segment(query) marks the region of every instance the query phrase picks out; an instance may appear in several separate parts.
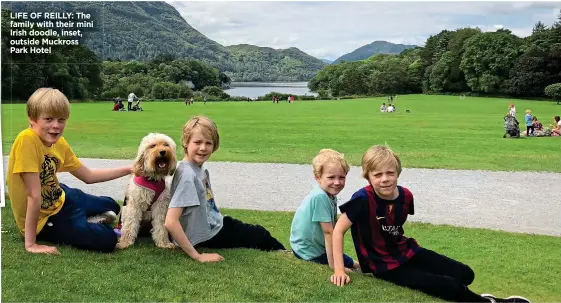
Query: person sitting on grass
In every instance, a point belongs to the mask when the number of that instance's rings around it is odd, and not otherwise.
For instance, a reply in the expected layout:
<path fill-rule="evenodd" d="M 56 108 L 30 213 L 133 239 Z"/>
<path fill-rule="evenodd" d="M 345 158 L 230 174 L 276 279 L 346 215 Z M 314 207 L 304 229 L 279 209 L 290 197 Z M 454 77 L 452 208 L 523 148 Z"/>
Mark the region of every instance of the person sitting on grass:
<path fill-rule="evenodd" d="M 211 248 L 235 248 L 240 247 L 258 249 L 265 251 L 285 250 L 284 246 L 267 231 L 263 226 L 244 223 L 229 216 L 223 216 L 216 206 L 208 172 L 203 165 L 219 147 L 219 134 L 215 123 L 207 117 L 195 116 L 183 126 L 182 139 L 182 144 L 185 155 L 183 160 L 179 162 L 177 169 L 174 174 L 170 189 L 171 199 L 164 225 L 177 244 L 192 258 L 200 262 L 216 262 L 224 259 L 221 255 L 214 253 L 199 253 L 196 248 L 204 247 Z"/>
<path fill-rule="evenodd" d="M 532 123 L 534 127 L 535 130 L 542 131 L 543 129 L 543 125 L 538 119 L 536 116 L 533 116 L 532 119 Z"/>
<path fill-rule="evenodd" d="M 312 190 L 305 198 L 296 211 L 292 222 L 290 234 L 290 244 L 294 255 L 300 259 L 328 265 L 333 268 L 332 232 L 336 222 L 337 214 L 337 195 L 343 190 L 347 174 L 350 168 L 343 155 L 331 149 L 322 149 L 313 160 L 312 164 L 314 177 L 318 184 Z M 345 271 L 360 270 L 360 265 L 349 256 L 344 255 Z"/>
<path fill-rule="evenodd" d="M 380 112 L 386 112 L 387 110 L 386 105 L 387 104 L 383 103 L 380 108 Z"/>
<path fill-rule="evenodd" d="M 132 165 L 118 168 L 90 169 L 80 162 L 63 136 L 67 120 L 70 115 L 69 100 L 59 90 L 50 88 L 39 88 L 30 96 L 26 106 L 30 127 L 20 132 L 16 138 L 10 151 L 7 175 L 7 182 L 12 211 L 17 225 L 24 238 L 26 251 L 33 253 L 60 254 L 55 246 L 40 245 L 36 241 L 46 241 L 58 244 L 67 244 L 80 249 L 107 252 L 114 251 L 118 238 L 111 225 L 120 211 L 120 205 L 110 197 L 89 195 L 78 189 L 71 188 L 58 182 L 57 172 L 69 172 L 75 177 L 88 184 L 112 180 L 128 175 L 132 172 Z"/>
<path fill-rule="evenodd" d="M 335 268 L 330 280 L 334 285 L 343 286 L 351 281 L 345 271 L 343 255 L 343 241 L 345 232 L 351 227 L 352 236 L 362 273 L 371 273 L 376 277 L 392 283 L 421 291 L 448 301 L 463 302 L 530 302 L 523 297 L 513 296 L 505 299 L 497 298 L 489 294 L 479 295 L 467 288 L 474 280 L 474 272 L 469 266 L 425 248 L 420 247 L 416 240 L 405 236 L 403 227 L 409 215 L 414 215 L 414 198 L 410 190 L 398 185 L 398 178 L 402 170 L 400 159 L 392 150 L 384 146 L 373 146 L 366 151 L 362 158 L 362 175 L 370 184 L 354 193 L 349 201 L 340 206 L 341 214 L 333 232 L 333 249 Z"/>

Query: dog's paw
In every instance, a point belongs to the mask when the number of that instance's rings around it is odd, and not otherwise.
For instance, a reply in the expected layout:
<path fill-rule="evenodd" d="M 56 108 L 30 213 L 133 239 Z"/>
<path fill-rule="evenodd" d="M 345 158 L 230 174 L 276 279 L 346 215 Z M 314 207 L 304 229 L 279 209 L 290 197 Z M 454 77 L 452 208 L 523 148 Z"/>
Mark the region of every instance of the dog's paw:
<path fill-rule="evenodd" d="M 116 245 L 116 248 L 119 249 L 125 249 L 129 247 L 130 245 L 130 243 L 126 243 L 122 242 L 119 241 Z"/>
<path fill-rule="evenodd" d="M 177 247 L 174 243 L 170 242 L 166 242 L 168 243 L 159 243 L 155 245 L 160 248 L 172 249 Z"/>

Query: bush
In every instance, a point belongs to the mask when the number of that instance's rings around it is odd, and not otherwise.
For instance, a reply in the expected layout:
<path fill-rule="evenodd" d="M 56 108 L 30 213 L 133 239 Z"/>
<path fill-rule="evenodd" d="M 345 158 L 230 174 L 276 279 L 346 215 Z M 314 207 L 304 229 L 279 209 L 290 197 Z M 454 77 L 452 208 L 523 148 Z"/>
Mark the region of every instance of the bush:
<path fill-rule="evenodd" d="M 186 99 L 184 98 L 189 98 L 193 97 L 193 92 L 187 85 L 179 84 L 178 85 L 178 97 L 181 98 Z"/>
<path fill-rule="evenodd" d="M 224 93 L 222 89 L 216 86 L 206 86 L 200 91 L 203 92 L 205 94 L 218 97 L 222 97 Z"/>
<path fill-rule="evenodd" d="M 317 92 L 319 97 L 322 99 L 325 99 L 329 97 L 329 90 L 318 90 Z"/>
<path fill-rule="evenodd" d="M 557 84 L 552 84 L 545 87 L 544 91 L 545 95 L 557 100 L 561 100 L 561 83 L 555 83 Z"/>
<path fill-rule="evenodd" d="M 156 82 L 152 87 L 152 94 L 153 98 L 158 99 L 169 99 L 178 98 L 179 96 L 179 87 L 178 85 L 171 82 Z"/>

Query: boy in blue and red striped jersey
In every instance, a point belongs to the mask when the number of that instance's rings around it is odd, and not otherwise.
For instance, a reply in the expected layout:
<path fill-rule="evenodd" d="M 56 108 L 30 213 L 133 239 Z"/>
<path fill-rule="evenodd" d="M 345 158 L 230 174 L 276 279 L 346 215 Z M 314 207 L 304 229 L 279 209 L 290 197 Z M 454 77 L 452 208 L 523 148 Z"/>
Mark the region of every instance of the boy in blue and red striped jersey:
<path fill-rule="evenodd" d="M 359 263 L 363 273 L 371 273 L 376 277 L 403 286 L 418 290 L 448 301 L 463 302 L 530 302 L 525 297 L 513 296 L 503 299 L 487 294 L 479 295 L 468 289 L 474 278 L 474 272 L 469 266 L 430 250 L 420 247 L 415 239 L 405 237 L 403 227 L 408 215 L 414 215 L 414 199 L 412 194 L 407 188 L 396 185 L 401 171 L 401 163 L 399 158 L 390 148 L 383 146 L 373 146 L 363 155 L 362 162 L 363 176 L 370 184 L 354 193 L 351 200 L 340 206 L 341 215 L 333 231 L 333 243 L 334 273 L 331 277 L 331 282 L 341 287 L 351 281 L 345 272 L 343 262 L 343 236 L 350 227 Z"/>

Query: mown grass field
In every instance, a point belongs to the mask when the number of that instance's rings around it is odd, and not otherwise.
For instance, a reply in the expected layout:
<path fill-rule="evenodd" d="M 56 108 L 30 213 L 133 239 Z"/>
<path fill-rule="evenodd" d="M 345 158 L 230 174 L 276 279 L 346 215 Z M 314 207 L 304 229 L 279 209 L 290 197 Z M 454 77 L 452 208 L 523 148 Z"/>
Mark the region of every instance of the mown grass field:
<path fill-rule="evenodd" d="M 332 272 L 329 267 L 299 260 L 290 254 L 243 249 L 201 250 L 205 252 L 217 252 L 226 258 L 222 263 L 202 264 L 192 260 L 179 249 L 171 251 L 156 248 L 150 238 L 143 238 L 129 249 L 111 254 L 101 254 L 77 250 L 66 246 L 58 246 L 61 256 L 27 254 L 8 205 L 2 212 L 2 302 L 104 302 L 161 301 L 264 302 L 431 302 L 439 300 L 427 295 L 358 273 L 351 274 L 351 284 L 342 288 L 332 285 L 328 280 Z M 408 235 L 417 239 L 421 245 L 470 265 L 477 276 L 470 288 L 477 293 L 491 293 L 498 296 L 523 295 L 535 302 L 561 302 L 560 286 L 561 262 L 559 255 L 561 238 L 415 223 L 407 223 L 405 228 Z M 262 224 L 287 247 L 293 213 L 222 209 L 222 212 L 245 222 Z M 349 231 L 345 238 L 345 252 L 356 258 Z"/>
<path fill-rule="evenodd" d="M 402 158 L 404 167 L 561 172 L 561 158 L 559 154 L 560 137 L 503 139 L 503 119 L 509 102 L 515 101 L 519 121 L 523 122 L 524 111 L 529 108 L 546 126 L 553 122 L 553 115 L 561 115 L 561 107 L 551 102 L 469 97 L 462 101 L 456 96 L 406 95 L 397 97 L 397 113 L 379 113 L 379 106 L 387 98 L 329 101 L 297 101 L 293 103 L 252 102 L 198 103 L 188 106 L 181 102 L 159 103 L 143 103 L 144 112 L 111 112 L 112 103 L 77 103 L 72 105 L 65 136 L 79 157 L 133 159 L 141 138 L 149 132 L 163 132 L 175 139 L 180 147 L 181 126 L 192 116 L 200 114 L 209 116 L 218 124 L 221 140 L 221 147 L 212 158 L 213 161 L 296 163 L 307 164 L 321 148 L 333 148 L 344 153 L 353 165 L 359 165 L 363 153 L 371 145 L 388 143 Z M 2 151 L 7 154 L 16 135 L 28 124 L 24 104 L 2 104 Z"/>

